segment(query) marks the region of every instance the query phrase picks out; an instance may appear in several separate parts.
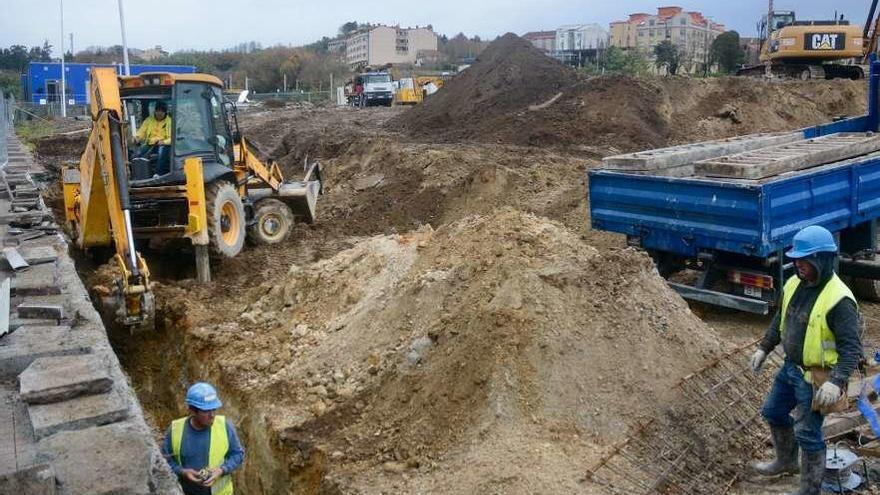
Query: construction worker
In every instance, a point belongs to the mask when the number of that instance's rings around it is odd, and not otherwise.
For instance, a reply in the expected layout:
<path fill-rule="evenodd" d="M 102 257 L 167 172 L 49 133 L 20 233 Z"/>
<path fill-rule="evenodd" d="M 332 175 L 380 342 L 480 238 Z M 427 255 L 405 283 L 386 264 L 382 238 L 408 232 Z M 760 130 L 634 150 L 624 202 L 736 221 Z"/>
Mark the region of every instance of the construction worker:
<path fill-rule="evenodd" d="M 794 260 L 796 272 L 784 285 L 781 305 L 751 361 L 755 373 L 760 370 L 769 353 L 781 342 L 785 353 L 785 360 L 775 379 L 761 413 L 769 424 L 776 457 L 773 461 L 753 464 L 753 468 L 761 475 L 775 475 L 800 471 L 800 487 L 796 495 L 819 495 L 825 468 L 826 453 L 822 427 L 825 412 L 845 399 L 845 387 L 851 374 L 857 367 L 862 354 L 857 303 L 851 291 L 834 271 L 838 248 L 831 232 L 819 226 L 809 226 L 794 235 L 793 248 L 785 254 Z M 798 445 L 802 453 L 798 467 Z"/>
<path fill-rule="evenodd" d="M 172 470 L 180 479 L 183 490 L 186 495 L 233 495 L 231 472 L 240 466 L 244 457 L 244 453 L 233 425 L 223 416 L 215 414 L 222 404 L 214 387 L 207 383 L 200 382 L 194 384 L 188 389 L 185 401 L 189 410 L 189 416 L 173 421 L 166 434 L 163 446 L 163 453 Z"/>
<path fill-rule="evenodd" d="M 156 162 L 157 174 L 160 175 L 167 174 L 170 170 L 170 164 L 169 147 L 171 144 L 172 122 L 171 117 L 167 116 L 167 106 L 163 101 L 158 101 L 155 105 L 152 115 L 145 119 L 138 130 L 136 136 L 141 145 L 137 156 L 144 156 L 155 147 L 158 157 Z"/>

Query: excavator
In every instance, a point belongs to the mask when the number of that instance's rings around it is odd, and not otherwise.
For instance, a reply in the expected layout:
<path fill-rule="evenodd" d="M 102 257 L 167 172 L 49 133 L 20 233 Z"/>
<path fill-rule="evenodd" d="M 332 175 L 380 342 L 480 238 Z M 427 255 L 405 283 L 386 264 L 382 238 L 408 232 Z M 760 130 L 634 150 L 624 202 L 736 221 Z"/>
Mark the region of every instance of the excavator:
<path fill-rule="evenodd" d="M 878 0 L 873 0 L 867 21 L 864 28 L 842 19 L 826 20 L 797 20 L 794 11 L 775 11 L 771 0 L 768 13 L 761 21 L 758 26 L 762 42 L 760 53 L 761 64 L 745 67 L 737 71 L 738 76 L 767 76 L 797 78 L 804 80 L 841 78 L 857 80 L 865 77 L 863 68 L 856 63 L 838 63 L 844 61 L 862 62 L 876 47 L 875 34 L 869 34 Z"/>
<path fill-rule="evenodd" d="M 305 162 L 303 180 L 285 180 L 279 166 L 240 133 L 235 105 L 223 99 L 222 82 L 214 76 L 203 74 L 142 73 L 136 76 L 118 76 L 113 68 L 92 68 L 90 75 L 90 109 L 93 122 L 89 140 L 78 165 L 72 165 L 62 171 L 66 228 L 78 248 L 114 248 L 118 277 L 103 299 L 118 323 L 133 329 L 153 328 L 155 308 L 150 282 L 150 268 L 138 248 L 155 240 L 167 244 L 169 239 L 188 239 L 194 247 L 197 280 L 209 282 L 211 262 L 239 255 L 247 239 L 256 244 L 276 244 L 288 239 L 295 221 L 314 222 L 317 196 L 323 193 L 320 164 Z M 136 146 L 137 130 L 159 105 L 165 107 L 172 128 L 170 145 Z"/>

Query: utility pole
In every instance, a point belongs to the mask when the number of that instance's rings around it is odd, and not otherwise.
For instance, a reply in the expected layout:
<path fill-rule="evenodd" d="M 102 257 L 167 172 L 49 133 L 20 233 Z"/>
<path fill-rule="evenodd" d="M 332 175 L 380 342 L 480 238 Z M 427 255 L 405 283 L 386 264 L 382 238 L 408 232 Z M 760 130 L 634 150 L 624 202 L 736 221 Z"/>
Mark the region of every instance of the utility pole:
<path fill-rule="evenodd" d="M 286 93 L 287 91 L 287 77 L 285 72 L 283 75 L 283 92 Z"/>
<path fill-rule="evenodd" d="M 66 78 L 65 55 L 64 41 L 63 4 L 63 0 L 59 0 L 60 7 L 61 41 L 61 113 L 63 118 L 66 118 L 67 114 L 66 107 L 67 102 L 66 93 Z"/>
<path fill-rule="evenodd" d="M 74 48 L 74 44 L 73 39 L 74 41 L 74 36 L 72 32 L 69 34 L 70 38 L 70 46 L 69 50 L 70 50 L 72 57 L 75 53 Z"/>
<path fill-rule="evenodd" d="M 118 4 L 119 12 L 123 51 L 124 73 L 126 76 L 130 75 L 130 68 L 127 44 L 125 27 L 123 5 L 123 0 L 118 0 Z"/>

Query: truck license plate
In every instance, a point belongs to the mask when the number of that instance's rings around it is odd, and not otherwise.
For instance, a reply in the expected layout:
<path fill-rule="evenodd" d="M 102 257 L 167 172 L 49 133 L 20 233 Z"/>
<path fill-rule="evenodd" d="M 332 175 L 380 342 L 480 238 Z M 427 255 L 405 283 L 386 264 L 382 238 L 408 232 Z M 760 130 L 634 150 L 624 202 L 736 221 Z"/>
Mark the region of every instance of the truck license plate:
<path fill-rule="evenodd" d="M 744 294 L 747 296 L 757 298 L 762 298 L 762 290 L 763 289 L 749 286 L 743 286 L 744 288 Z"/>

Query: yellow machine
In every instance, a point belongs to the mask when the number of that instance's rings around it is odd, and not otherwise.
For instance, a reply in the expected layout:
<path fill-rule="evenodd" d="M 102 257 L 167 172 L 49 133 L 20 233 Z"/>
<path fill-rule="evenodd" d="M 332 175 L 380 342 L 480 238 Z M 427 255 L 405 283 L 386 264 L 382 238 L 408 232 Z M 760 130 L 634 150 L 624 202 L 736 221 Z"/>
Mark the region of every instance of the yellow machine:
<path fill-rule="evenodd" d="M 152 327 L 154 310 L 149 267 L 137 248 L 137 242 L 161 239 L 187 238 L 194 246 L 197 277 L 202 281 L 210 280 L 210 259 L 234 258 L 242 249 L 246 238 L 257 244 L 274 244 L 287 239 L 296 220 L 312 223 L 315 218 L 315 202 L 322 190 L 319 164 L 307 165 L 303 181 L 285 181 L 277 164 L 270 160 L 265 162 L 256 156 L 256 147 L 240 135 L 234 104 L 224 101 L 221 81 L 214 76 L 198 74 L 145 73 L 138 76 L 118 77 L 113 69 L 92 68 L 90 104 L 93 123 L 90 139 L 78 165 L 65 169 L 62 174 L 66 221 L 72 238 L 81 249 L 114 245 L 114 258 L 121 274 L 111 294 L 119 323 L 135 327 Z M 136 131 L 159 105 L 165 105 L 171 129 L 171 144 L 136 144 Z"/>
<path fill-rule="evenodd" d="M 428 96 L 443 87 L 445 80 L 445 76 L 413 76 L 411 77 L 405 77 L 397 80 L 397 87 L 394 98 L 395 103 L 399 105 L 412 105 L 420 103 Z"/>
<path fill-rule="evenodd" d="M 804 79 L 832 79 L 836 78 L 859 79 L 864 78 L 864 70 L 854 63 L 845 64 L 833 62 L 849 60 L 860 61 L 864 57 L 866 45 L 862 27 L 843 20 L 817 21 L 797 21 L 793 11 L 773 11 L 771 6 L 771 11 L 763 19 L 759 25 L 762 42 L 760 56 L 761 65 L 746 67 L 738 71 L 737 75 L 756 76 L 772 75 L 779 77 L 790 77 Z"/>

